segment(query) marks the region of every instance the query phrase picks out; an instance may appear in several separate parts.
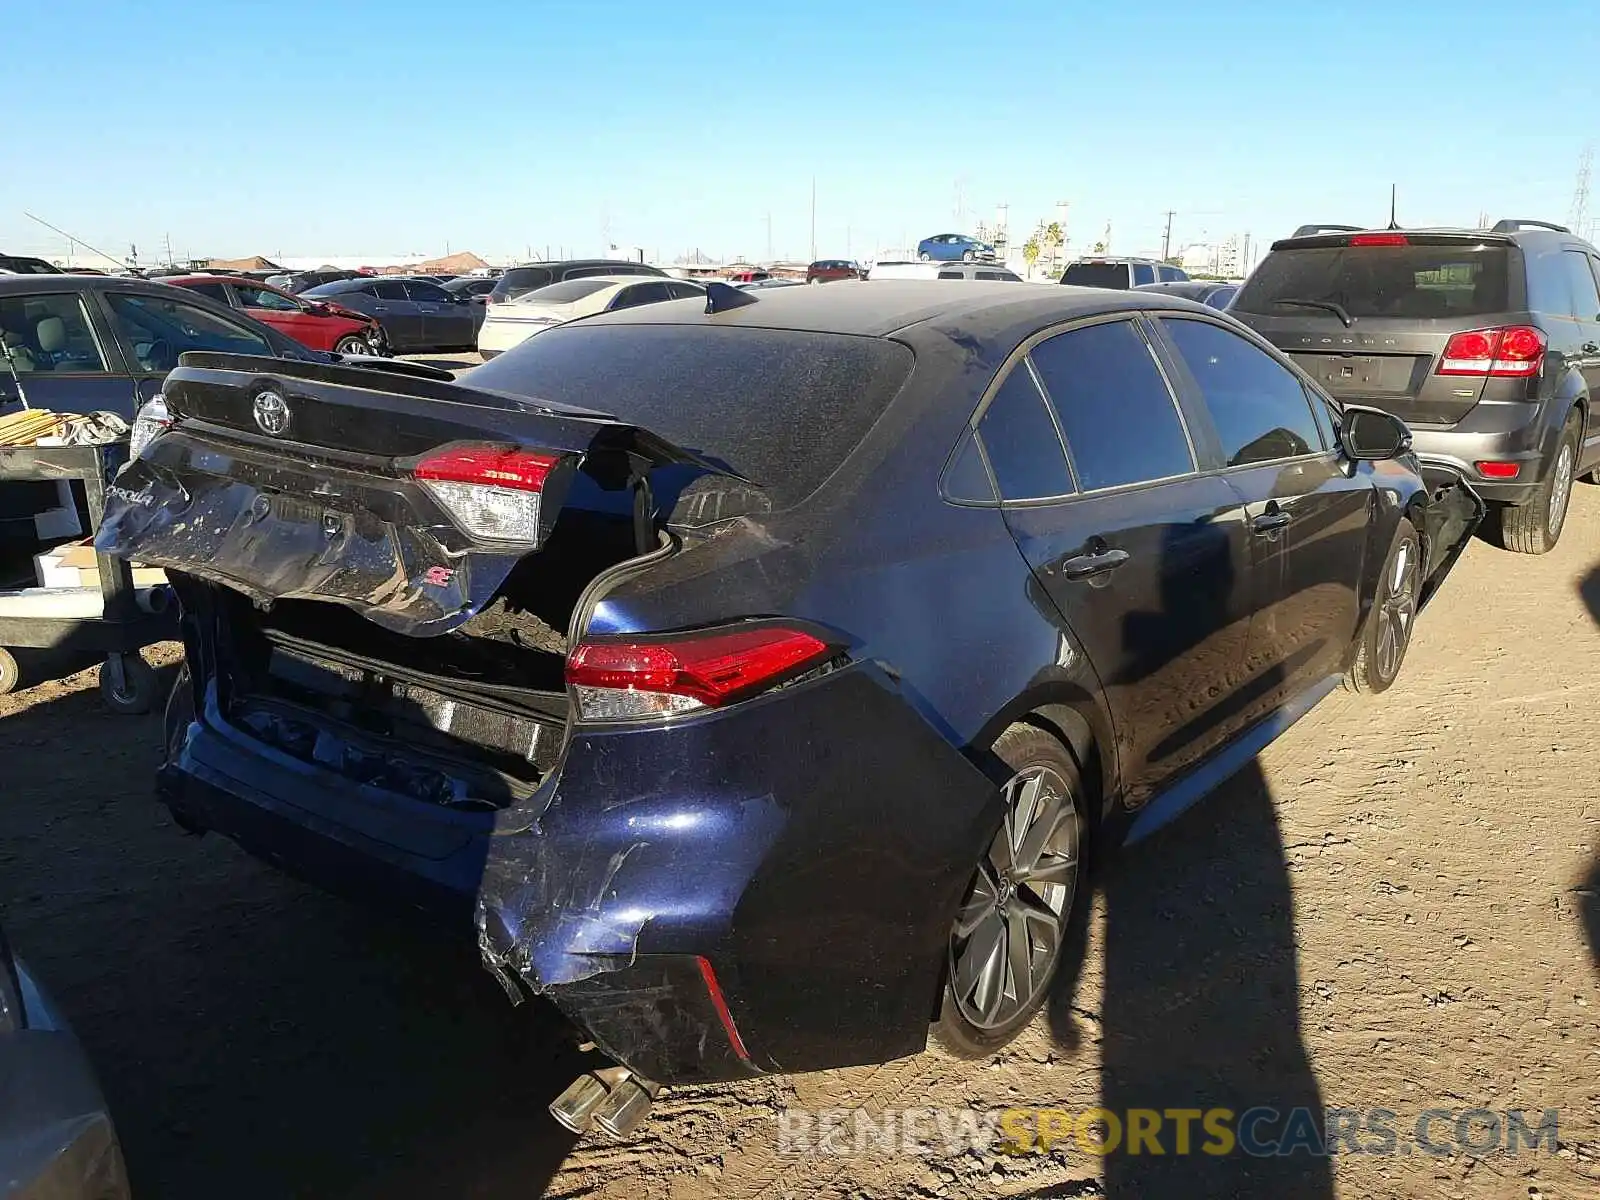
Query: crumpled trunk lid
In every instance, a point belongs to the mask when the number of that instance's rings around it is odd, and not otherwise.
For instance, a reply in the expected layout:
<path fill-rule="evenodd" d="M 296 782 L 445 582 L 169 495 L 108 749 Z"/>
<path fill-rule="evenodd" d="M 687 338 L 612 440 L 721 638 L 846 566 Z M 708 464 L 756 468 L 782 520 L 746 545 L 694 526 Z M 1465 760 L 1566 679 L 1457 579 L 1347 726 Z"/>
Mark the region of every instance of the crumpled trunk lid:
<path fill-rule="evenodd" d="M 386 629 L 415 636 L 437 636 L 457 628 L 486 606 L 517 564 L 544 545 L 579 469 L 612 489 L 642 488 L 643 520 L 649 522 L 647 470 L 670 462 L 707 464 L 647 432 L 595 412 L 553 406 L 449 383 L 319 364 L 294 364 L 245 356 L 190 354 L 162 388 L 173 425 L 122 471 L 109 491 L 96 549 L 233 588 L 264 605 L 283 599 L 313 599 L 344 605 Z M 534 452 L 557 460 L 540 491 L 537 542 L 491 543 L 469 535 L 411 469 L 422 456 L 459 445 Z"/>

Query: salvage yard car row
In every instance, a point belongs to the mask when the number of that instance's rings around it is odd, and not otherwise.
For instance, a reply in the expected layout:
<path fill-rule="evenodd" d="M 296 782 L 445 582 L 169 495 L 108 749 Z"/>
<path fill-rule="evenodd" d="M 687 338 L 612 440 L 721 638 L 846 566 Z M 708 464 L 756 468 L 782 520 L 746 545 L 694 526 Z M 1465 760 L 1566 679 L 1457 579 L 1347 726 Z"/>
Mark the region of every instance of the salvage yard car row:
<path fill-rule="evenodd" d="M 281 292 L 211 275 L 167 285 L 74 277 L 0 279 L 1 396 L 63 411 L 142 408 L 96 546 L 166 571 L 181 606 L 186 662 L 166 714 L 159 793 L 184 829 L 214 833 L 335 890 L 471 917 L 483 964 L 512 995 L 545 994 L 604 1056 L 551 1106 L 566 1127 L 627 1136 L 663 1087 L 874 1063 L 919 1052 L 931 1036 L 960 1055 L 989 1055 L 1029 1024 L 1063 963 L 1090 856 L 1141 841 L 1199 799 L 1338 686 L 1373 694 L 1397 683 L 1416 621 L 1480 524 L 1525 553 L 1555 545 L 1573 478 L 1600 467 L 1588 406 L 1600 357 L 1600 257 L 1562 228 L 1513 221 L 1490 230 L 1322 231 L 1280 241 L 1237 295 L 1183 294 L 1193 281 L 1087 287 L 1029 286 L 967 245 L 904 266 L 905 277 L 817 286 L 677 280 L 637 263 L 537 264 L 507 271 L 479 303 L 451 299 L 450 331 L 395 345 L 373 302 L 415 281 L 358 279 L 308 289 L 274 326 L 255 320 Z M 462 377 L 371 355 L 443 337 L 493 358 Z M 298 316 L 352 322 L 368 348 L 302 345 L 282 324 Z"/>

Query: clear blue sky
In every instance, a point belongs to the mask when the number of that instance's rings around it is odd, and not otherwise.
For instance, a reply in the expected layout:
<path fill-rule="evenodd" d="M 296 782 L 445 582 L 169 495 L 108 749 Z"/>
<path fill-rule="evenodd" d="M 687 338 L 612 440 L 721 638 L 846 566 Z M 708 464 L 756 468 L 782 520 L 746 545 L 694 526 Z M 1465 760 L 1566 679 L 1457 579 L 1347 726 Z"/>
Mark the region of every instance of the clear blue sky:
<path fill-rule="evenodd" d="M 156 257 L 167 234 L 177 255 L 374 255 L 468 249 L 496 257 L 551 246 L 590 253 L 609 240 L 671 257 L 687 248 L 764 257 L 769 213 L 776 253 L 809 254 L 813 174 L 818 253 L 862 255 L 954 227 L 957 181 L 963 180 L 970 225 L 1008 201 L 1014 238 L 1065 198 L 1072 247 L 1088 246 L 1111 219 L 1114 250 L 1158 248 L 1163 211 L 1175 208 L 1174 243 L 1248 230 L 1265 241 L 1306 220 L 1385 221 L 1389 183 L 1399 184 L 1402 223 L 1471 222 L 1481 213 L 1566 219 L 1582 145 L 1600 138 L 1600 30 L 1592 5 L 1546 0 L 1513 5 L 1415 0 L 1337 4 L 1256 3 L 873 0 L 623 0 L 145 1 L 1 0 L 6 25 L 6 131 L 0 165 L 0 250 L 63 253 L 64 243 L 23 218 L 26 209 L 111 252 Z"/>

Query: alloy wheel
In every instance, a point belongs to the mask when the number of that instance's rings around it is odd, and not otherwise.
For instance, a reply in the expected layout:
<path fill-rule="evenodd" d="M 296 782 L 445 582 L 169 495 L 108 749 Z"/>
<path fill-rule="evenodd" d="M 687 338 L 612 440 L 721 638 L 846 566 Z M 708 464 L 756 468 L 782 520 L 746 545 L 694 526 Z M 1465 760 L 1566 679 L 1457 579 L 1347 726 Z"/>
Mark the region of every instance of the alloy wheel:
<path fill-rule="evenodd" d="M 955 922 L 950 941 L 951 993 L 964 1019 L 984 1031 L 1003 1027 L 1032 1005 L 1049 982 L 1063 945 L 1066 916 L 1071 910 L 1079 876 L 1080 824 L 1073 796 L 1062 776 L 1049 766 L 1035 766 L 1016 773 L 1002 790 L 1007 812 Z"/>
<path fill-rule="evenodd" d="M 1392 679 L 1397 672 L 1409 638 L 1417 607 L 1417 579 L 1419 567 L 1416 543 L 1408 537 L 1399 543 L 1384 581 L 1384 589 L 1377 612 L 1378 625 L 1375 652 L 1377 671 L 1383 679 Z"/>
<path fill-rule="evenodd" d="M 1547 528 L 1552 542 L 1560 534 L 1568 506 L 1573 479 L 1574 454 L 1572 445 L 1570 441 L 1563 444 L 1559 453 L 1555 468 L 1547 517 Z"/>

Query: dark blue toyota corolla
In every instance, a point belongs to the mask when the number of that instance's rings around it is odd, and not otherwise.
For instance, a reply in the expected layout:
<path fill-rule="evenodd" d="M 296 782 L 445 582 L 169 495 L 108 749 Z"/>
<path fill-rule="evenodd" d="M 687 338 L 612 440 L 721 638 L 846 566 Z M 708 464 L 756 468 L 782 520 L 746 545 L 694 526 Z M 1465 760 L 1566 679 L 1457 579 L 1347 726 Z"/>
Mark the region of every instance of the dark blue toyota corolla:
<path fill-rule="evenodd" d="M 189 354 L 139 421 L 137 459 L 119 476 L 100 546 L 169 569 L 181 603 L 189 672 L 170 708 L 163 795 L 186 827 L 217 830 L 271 861 L 337 888 L 473 912 L 483 958 L 512 994 L 546 993 L 628 1073 L 579 1081 L 558 1109 L 572 1126 L 626 1131 L 659 1086 L 875 1062 L 920 1051 L 933 1032 L 960 1053 L 986 1054 L 1029 1022 L 1056 970 L 1087 847 L 1137 841 L 1238 767 L 1339 682 L 1377 692 L 1395 681 L 1417 616 L 1483 514 L 1475 495 L 1451 476 L 1423 478 L 1403 425 L 1378 411 L 1337 405 L 1272 347 L 1224 315 L 1170 296 L 1072 288 L 882 282 L 853 287 L 734 293 L 599 316 L 544 333 L 456 382 L 237 356 Z"/>

